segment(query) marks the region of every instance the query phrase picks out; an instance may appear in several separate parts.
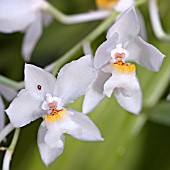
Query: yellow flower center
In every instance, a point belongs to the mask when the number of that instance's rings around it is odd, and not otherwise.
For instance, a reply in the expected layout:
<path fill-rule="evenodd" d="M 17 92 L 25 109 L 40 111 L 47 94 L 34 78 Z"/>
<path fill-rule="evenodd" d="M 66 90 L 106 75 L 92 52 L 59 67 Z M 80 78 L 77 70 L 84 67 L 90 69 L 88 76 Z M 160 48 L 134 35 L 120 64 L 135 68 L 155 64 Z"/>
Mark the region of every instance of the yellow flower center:
<path fill-rule="evenodd" d="M 60 110 L 56 110 L 56 108 L 53 108 L 51 113 L 50 114 L 45 116 L 45 120 L 49 121 L 53 121 L 52 122 L 56 120 L 57 119 L 61 119 L 66 111 L 65 109 Z"/>
<path fill-rule="evenodd" d="M 99 8 L 106 9 L 110 9 L 120 0 L 96 0 L 96 6 Z"/>
<path fill-rule="evenodd" d="M 135 65 L 133 64 L 127 64 L 122 61 L 123 60 L 118 60 L 116 63 L 112 64 L 112 68 L 122 72 L 124 73 L 125 72 L 131 73 L 135 71 Z"/>

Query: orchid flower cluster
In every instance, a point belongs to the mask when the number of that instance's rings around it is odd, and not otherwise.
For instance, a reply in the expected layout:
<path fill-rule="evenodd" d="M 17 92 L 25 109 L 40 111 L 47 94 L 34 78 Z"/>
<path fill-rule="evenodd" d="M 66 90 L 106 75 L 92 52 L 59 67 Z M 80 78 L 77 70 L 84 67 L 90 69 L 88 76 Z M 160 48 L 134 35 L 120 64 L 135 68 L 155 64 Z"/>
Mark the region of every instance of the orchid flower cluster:
<path fill-rule="evenodd" d="M 14 128 L 20 128 L 41 117 L 42 122 L 39 128 L 37 140 L 38 146 L 42 160 L 47 166 L 57 158 L 63 152 L 65 140 L 64 134 L 68 134 L 79 140 L 92 141 L 104 141 L 99 129 L 87 115 L 95 109 L 105 97 L 111 97 L 113 93 L 117 101 L 121 107 L 130 112 L 138 115 L 142 109 L 142 93 L 139 81 L 136 75 L 136 67 L 134 62 L 154 72 L 158 72 L 165 56 L 154 46 L 144 41 L 139 35 L 141 35 L 141 23 L 134 7 L 135 1 L 131 0 L 110 1 L 96 0 L 97 11 L 89 12 L 85 14 L 66 16 L 52 6 L 45 0 L 0 0 L 0 31 L 4 33 L 21 32 L 25 33 L 22 47 L 22 51 L 25 61 L 29 61 L 34 48 L 42 33 L 43 25 L 48 25 L 57 14 L 62 22 L 68 24 L 103 19 L 107 17 L 115 10 L 121 13 L 118 17 L 113 25 L 108 30 L 106 36 L 106 41 L 101 44 L 97 49 L 93 58 L 92 54 L 88 54 L 63 66 L 58 73 L 57 79 L 50 73 L 38 67 L 31 64 L 25 64 L 24 79 L 25 88 L 21 90 L 5 111 L 8 116 L 11 123 Z M 4 105 L 2 101 L 1 94 L 10 102 L 16 95 L 16 90 L 0 85 L 0 130 L 2 130 L 5 124 L 4 111 Z M 82 107 L 82 112 L 77 111 L 66 106 L 74 101 L 81 96 L 85 96 Z"/>

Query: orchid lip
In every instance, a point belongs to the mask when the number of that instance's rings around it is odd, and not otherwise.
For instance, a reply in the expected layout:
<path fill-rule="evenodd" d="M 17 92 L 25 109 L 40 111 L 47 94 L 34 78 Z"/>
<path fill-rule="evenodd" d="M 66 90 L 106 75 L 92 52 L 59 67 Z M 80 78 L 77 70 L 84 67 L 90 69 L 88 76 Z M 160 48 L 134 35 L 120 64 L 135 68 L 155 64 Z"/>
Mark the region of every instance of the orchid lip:
<path fill-rule="evenodd" d="M 129 56 L 129 52 L 125 49 L 124 49 L 122 44 L 117 44 L 115 50 L 114 48 L 111 52 L 111 56 L 112 60 L 111 58 L 111 63 L 115 63 L 120 60 L 124 62 L 123 60 Z"/>
<path fill-rule="evenodd" d="M 48 115 L 55 116 L 59 112 L 63 110 L 62 104 L 61 103 L 62 99 L 58 97 L 55 97 L 50 94 L 46 94 L 46 98 L 44 102 L 42 104 L 41 108 L 44 110 L 46 110 Z"/>

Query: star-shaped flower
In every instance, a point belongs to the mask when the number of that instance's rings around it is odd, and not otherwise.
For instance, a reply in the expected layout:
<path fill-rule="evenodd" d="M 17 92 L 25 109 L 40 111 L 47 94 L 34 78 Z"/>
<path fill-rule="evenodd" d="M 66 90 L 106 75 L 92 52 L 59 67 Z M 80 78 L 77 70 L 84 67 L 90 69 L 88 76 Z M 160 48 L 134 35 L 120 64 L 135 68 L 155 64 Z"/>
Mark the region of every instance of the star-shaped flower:
<path fill-rule="evenodd" d="M 113 9 L 119 12 L 123 12 L 133 5 L 134 5 L 134 1 L 136 0 L 96 0 L 96 4 L 99 8 L 104 9 Z"/>
<path fill-rule="evenodd" d="M 51 17 L 46 13 L 41 12 L 41 7 L 43 3 L 46 0 L 1 0 L 0 3 L 0 32 L 6 33 L 21 32 L 25 32 L 25 34 L 22 47 L 22 56 L 23 54 L 25 61 L 29 61 L 31 55 L 34 48 L 42 33 L 42 28 L 44 23 L 45 25 L 49 23 Z"/>
<path fill-rule="evenodd" d="M 100 133 L 98 129 L 94 124 L 88 117 L 81 113 L 74 110 L 64 108 L 66 105 L 72 102 L 77 98 L 85 93 L 91 84 L 95 81 L 96 77 L 96 71 L 93 66 L 91 57 L 92 56 L 88 55 L 83 57 L 76 61 L 71 62 L 63 67 L 58 74 L 57 80 L 49 73 L 40 68 L 33 65 L 25 64 L 25 89 L 20 91 L 17 98 L 15 98 L 6 111 L 9 118 L 14 127 L 21 127 L 42 116 L 43 121 L 39 129 L 38 134 L 38 145 L 43 162 L 48 165 L 55 159 L 63 152 L 64 144 L 64 133 L 70 134 L 72 136 L 77 139 L 90 141 L 94 141 L 103 140 Z"/>
<path fill-rule="evenodd" d="M 150 70 L 155 71 L 159 71 L 161 65 L 164 58 L 164 56 L 158 49 L 144 41 L 143 39 L 138 36 L 140 29 L 140 25 L 134 8 L 130 8 L 121 15 L 112 27 L 108 30 L 107 35 L 107 39 L 104 43 L 100 45 L 96 52 L 94 60 L 94 65 L 97 70 L 98 68 L 98 75 L 97 79 L 91 89 L 87 93 L 84 100 L 83 107 L 83 112 L 87 113 L 94 109 L 101 100 L 106 96 L 110 97 L 113 91 L 119 104 L 125 109 L 131 112 L 136 114 L 141 111 L 142 103 L 142 95 L 140 86 L 138 80 L 136 76 L 136 69 L 134 64 L 128 62 L 135 62 L 145 67 Z"/>

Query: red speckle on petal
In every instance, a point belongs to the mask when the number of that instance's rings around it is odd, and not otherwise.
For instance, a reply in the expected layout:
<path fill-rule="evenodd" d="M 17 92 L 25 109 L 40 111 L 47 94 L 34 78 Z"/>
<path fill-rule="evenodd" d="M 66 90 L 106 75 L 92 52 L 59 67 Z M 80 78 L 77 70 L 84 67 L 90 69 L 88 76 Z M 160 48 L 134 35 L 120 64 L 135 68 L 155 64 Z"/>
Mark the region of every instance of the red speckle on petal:
<path fill-rule="evenodd" d="M 41 90 L 41 85 L 39 85 L 37 86 L 38 90 Z"/>

